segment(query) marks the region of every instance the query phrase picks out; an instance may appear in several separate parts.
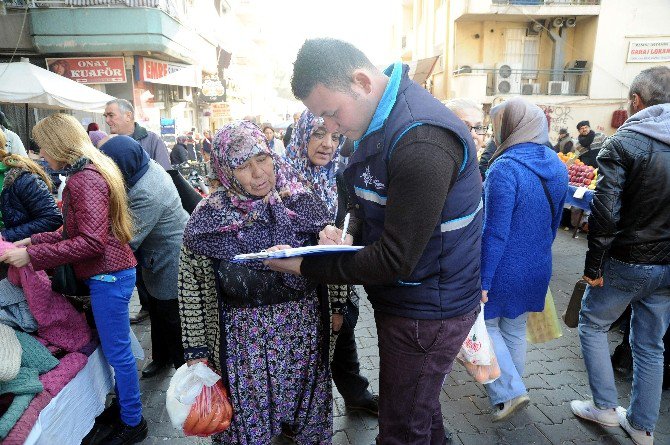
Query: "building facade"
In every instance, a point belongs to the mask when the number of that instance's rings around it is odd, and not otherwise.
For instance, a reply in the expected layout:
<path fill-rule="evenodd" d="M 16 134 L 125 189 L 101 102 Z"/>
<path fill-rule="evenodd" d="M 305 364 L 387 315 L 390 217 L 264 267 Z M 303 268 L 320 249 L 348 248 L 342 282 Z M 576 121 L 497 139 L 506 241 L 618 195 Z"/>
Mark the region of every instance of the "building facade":
<path fill-rule="evenodd" d="M 223 76 L 224 65 L 231 60 L 224 47 L 225 23 L 232 7 L 227 0 L 56 0 L 45 2 L 36 2 L 21 0 L 5 0 L 6 14 L 0 18 L 0 58 L 5 62 L 10 60 L 17 61 L 19 56 L 28 57 L 32 63 L 116 97 L 130 100 L 136 108 L 136 121 L 159 134 L 163 123 L 164 131 L 186 132 L 192 128 L 207 129 L 213 126 L 207 111 L 210 107 L 207 99 L 200 94 L 204 77 L 209 80 Z M 101 114 L 73 112 L 83 123 L 95 121 L 107 131 Z"/>
<path fill-rule="evenodd" d="M 415 64 L 417 72 L 424 71 L 425 85 L 436 97 L 444 100 L 457 97 L 471 97 L 482 102 L 486 108 L 514 95 L 523 95 L 546 110 L 551 120 L 550 135 L 554 138 L 560 128 L 565 127 L 574 135 L 576 122 L 589 120 L 593 129 L 610 134 L 617 130 L 611 125 L 614 111 L 626 107 L 628 87 L 637 73 L 650 66 L 670 65 L 670 36 L 667 25 L 670 21 L 670 4 L 665 0 L 650 0 L 643 2 L 615 0 L 404 0 L 401 29 L 402 60 Z"/>

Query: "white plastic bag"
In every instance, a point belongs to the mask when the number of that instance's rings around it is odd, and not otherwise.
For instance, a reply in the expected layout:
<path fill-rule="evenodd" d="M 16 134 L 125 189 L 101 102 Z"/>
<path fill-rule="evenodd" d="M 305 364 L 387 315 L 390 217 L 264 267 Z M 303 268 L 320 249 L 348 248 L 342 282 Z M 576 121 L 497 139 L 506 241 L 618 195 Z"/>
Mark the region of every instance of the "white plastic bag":
<path fill-rule="evenodd" d="M 477 382 L 484 384 L 493 383 L 500 375 L 500 370 L 495 355 L 492 342 L 489 335 L 485 324 L 484 315 L 484 304 L 481 302 L 481 310 L 477 318 L 463 344 L 456 358 L 463 364 L 470 375 L 474 377 Z"/>
<path fill-rule="evenodd" d="M 174 427 L 180 429 L 184 423 L 196 398 L 201 392 L 204 386 L 212 387 L 221 377 L 211 369 L 203 362 L 199 362 L 190 367 L 186 364 L 179 367 L 171 379 L 166 398 L 166 407 L 172 423 Z"/>

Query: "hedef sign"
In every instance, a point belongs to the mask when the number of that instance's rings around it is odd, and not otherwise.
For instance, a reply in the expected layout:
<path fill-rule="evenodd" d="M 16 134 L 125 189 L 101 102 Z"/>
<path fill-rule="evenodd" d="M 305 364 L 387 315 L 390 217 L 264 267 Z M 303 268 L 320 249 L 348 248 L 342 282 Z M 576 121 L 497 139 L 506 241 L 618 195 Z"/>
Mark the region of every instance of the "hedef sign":
<path fill-rule="evenodd" d="M 123 57 L 83 57 L 79 58 L 47 58 L 46 63 L 49 70 L 55 73 L 80 83 L 88 84 L 125 83 L 127 81 Z"/>

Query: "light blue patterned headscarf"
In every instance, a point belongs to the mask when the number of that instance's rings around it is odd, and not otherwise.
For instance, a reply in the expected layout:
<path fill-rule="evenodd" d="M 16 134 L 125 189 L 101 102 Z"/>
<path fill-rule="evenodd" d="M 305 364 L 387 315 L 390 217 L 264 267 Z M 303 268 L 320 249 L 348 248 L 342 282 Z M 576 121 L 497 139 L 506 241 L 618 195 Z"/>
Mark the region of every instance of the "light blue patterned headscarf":
<path fill-rule="evenodd" d="M 337 209 L 337 198 L 336 173 L 340 151 L 346 138 L 341 135 L 332 160 L 326 166 L 315 166 L 308 158 L 308 144 L 313 133 L 324 126 L 323 118 L 314 116 L 309 110 L 305 110 L 294 127 L 290 142 L 286 148 L 286 160 L 297 170 L 301 173 L 325 203 L 334 219 Z"/>

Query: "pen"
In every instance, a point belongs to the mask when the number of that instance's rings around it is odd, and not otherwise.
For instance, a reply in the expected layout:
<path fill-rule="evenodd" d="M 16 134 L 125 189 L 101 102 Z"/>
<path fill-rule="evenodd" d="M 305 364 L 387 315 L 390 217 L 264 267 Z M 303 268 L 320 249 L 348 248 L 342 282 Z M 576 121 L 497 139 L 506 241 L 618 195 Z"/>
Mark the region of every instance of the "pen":
<path fill-rule="evenodd" d="M 344 222 L 341 239 L 342 244 L 344 242 L 346 237 L 349 224 L 350 220 L 350 213 L 347 213 L 345 217 Z"/>

